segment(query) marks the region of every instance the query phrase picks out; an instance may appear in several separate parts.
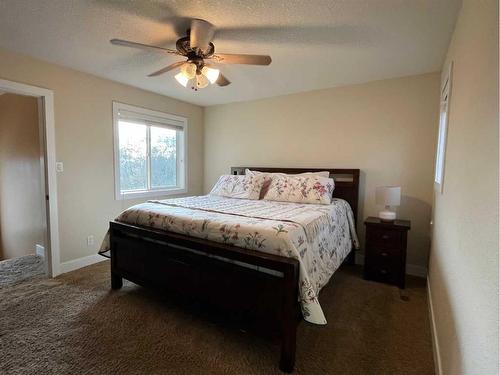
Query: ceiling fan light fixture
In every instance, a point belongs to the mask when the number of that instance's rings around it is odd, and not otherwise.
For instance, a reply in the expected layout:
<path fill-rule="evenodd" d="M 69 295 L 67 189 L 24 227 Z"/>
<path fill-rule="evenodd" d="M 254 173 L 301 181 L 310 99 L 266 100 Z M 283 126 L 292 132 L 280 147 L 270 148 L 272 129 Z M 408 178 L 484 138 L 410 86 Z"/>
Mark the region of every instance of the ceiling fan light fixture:
<path fill-rule="evenodd" d="M 111 44 L 119 46 L 137 48 L 143 50 L 153 51 L 164 55 L 167 54 L 178 56 L 182 56 L 183 61 L 174 62 L 163 68 L 148 75 L 148 77 L 156 77 L 177 69 L 181 70 L 175 76 L 176 80 L 184 87 L 189 87 L 195 90 L 206 87 L 211 83 L 223 87 L 227 86 L 232 83 L 217 69 L 213 67 L 212 63 L 219 64 L 241 64 L 261 66 L 265 66 L 270 65 L 272 61 L 271 56 L 267 55 L 239 54 L 215 53 L 216 50 L 213 41 L 215 30 L 214 25 L 207 21 L 202 19 L 190 19 L 190 28 L 187 29 L 186 36 L 179 38 L 176 42 L 176 50 L 172 49 L 125 40 L 119 39 L 110 39 Z M 206 61 L 209 65 L 204 65 Z"/>
<path fill-rule="evenodd" d="M 207 87 L 209 85 L 209 81 L 206 76 L 202 74 L 198 74 L 197 76 L 196 74 L 196 85 L 198 89 Z"/>
<path fill-rule="evenodd" d="M 197 70 L 197 68 L 196 64 L 189 62 L 187 62 L 183 64 L 180 69 L 182 74 L 189 80 L 195 78 Z"/>
<path fill-rule="evenodd" d="M 219 76 L 220 72 L 219 70 L 214 68 L 210 68 L 206 66 L 204 66 L 201 71 L 202 74 L 207 78 L 210 83 L 214 84 L 217 80 Z"/>
<path fill-rule="evenodd" d="M 175 75 L 175 79 L 176 79 L 178 83 L 185 87 L 187 87 L 187 85 L 190 79 L 186 77 L 183 73 L 184 72 L 181 72 Z"/>

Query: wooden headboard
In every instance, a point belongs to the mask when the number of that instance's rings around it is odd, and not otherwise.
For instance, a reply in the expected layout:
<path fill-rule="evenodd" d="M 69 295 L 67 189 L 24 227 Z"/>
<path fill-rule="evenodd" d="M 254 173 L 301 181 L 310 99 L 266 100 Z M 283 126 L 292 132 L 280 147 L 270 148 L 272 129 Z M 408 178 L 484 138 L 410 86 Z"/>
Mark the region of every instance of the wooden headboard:
<path fill-rule="evenodd" d="M 353 211 L 355 220 L 357 221 L 359 187 L 359 179 L 360 169 L 345 169 L 315 168 L 279 168 L 257 167 L 231 167 L 231 174 L 238 175 L 244 175 L 247 168 L 251 170 L 270 173 L 276 173 L 297 174 L 307 172 L 313 172 L 328 171 L 335 182 L 335 188 L 333 193 L 333 197 L 346 200 L 350 205 Z"/>

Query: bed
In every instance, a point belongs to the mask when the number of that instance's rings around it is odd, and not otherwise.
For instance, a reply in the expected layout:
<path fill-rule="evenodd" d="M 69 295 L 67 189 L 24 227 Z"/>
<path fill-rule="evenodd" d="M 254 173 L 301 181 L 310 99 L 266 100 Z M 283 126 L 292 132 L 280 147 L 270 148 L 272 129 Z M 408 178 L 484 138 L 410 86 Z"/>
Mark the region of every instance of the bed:
<path fill-rule="evenodd" d="M 280 369 L 286 372 L 294 371 L 297 325 L 302 318 L 314 324 L 327 324 L 318 299 L 319 292 L 344 260 L 353 264 L 357 240 L 355 232 L 359 182 L 359 169 L 326 169 L 335 181 L 332 204 L 326 206 L 202 196 L 147 202 L 128 209 L 112 222 L 101 252 L 111 254 L 111 285 L 113 289 L 121 288 L 123 278 L 144 286 L 153 287 L 198 301 L 215 309 L 241 326 L 268 333 L 276 333 L 281 339 Z M 296 174 L 320 169 L 274 168 L 248 168 L 260 172 Z M 240 175 L 245 173 L 246 167 L 232 167 L 231 174 Z"/>

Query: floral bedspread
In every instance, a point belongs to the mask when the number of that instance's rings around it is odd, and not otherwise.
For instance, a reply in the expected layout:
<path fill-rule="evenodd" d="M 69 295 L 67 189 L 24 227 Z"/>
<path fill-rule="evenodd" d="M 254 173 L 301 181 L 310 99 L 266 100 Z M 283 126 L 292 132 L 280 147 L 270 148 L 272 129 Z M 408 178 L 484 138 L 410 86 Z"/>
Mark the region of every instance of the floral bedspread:
<path fill-rule="evenodd" d="M 300 264 L 299 283 L 300 301 L 304 320 L 316 324 L 327 324 L 318 299 L 319 292 L 343 261 L 353 246 L 358 249 L 358 242 L 351 208 L 345 200 L 334 199 L 330 205 L 309 204 L 239 199 L 208 195 L 148 202 L 130 207 L 117 217 L 116 221 L 174 232 L 218 242 L 277 255 L 298 259 Z M 109 235 L 106 235 L 99 253 L 109 252 Z"/>

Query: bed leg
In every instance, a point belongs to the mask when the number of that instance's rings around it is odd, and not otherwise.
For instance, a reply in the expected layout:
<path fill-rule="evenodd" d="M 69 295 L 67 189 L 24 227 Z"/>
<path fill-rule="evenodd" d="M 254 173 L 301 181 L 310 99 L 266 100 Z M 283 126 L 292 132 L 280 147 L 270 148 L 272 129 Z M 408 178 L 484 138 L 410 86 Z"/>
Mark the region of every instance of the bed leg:
<path fill-rule="evenodd" d="M 292 373 L 294 369 L 295 362 L 296 344 L 296 336 L 297 322 L 292 319 L 286 319 L 287 320 L 283 325 L 283 332 L 281 350 L 280 363 L 279 367 L 281 371 L 288 373 Z"/>
<path fill-rule="evenodd" d="M 114 290 L 120 289 L 123 285 L 123 280 L 121 276 L 117 274 L 112 272 L 111 275 L 111 288 Z"/>
<path fill-rule="evenodd" d="M 351 265 L 355 265 L 355 251 L 353 248 L 349 254 L 348 253 L 347 260 L 347 264 Z"/>
<path fill-rule="evenodd" d="M 110 226 L 109 236 L 110 234 L 110 243 L 111 247 L 110 251 L 111 259 L 110 263 L 111 283 L 111 289 L 116 290 L 121 289 L 123 285 L 123 280 L 120 274 L 115 271 L 115 266 L 117 262 L 117 245 L 115 241 L 113 241 L 115 235 L 115 231 Z"/>
<path fill-rule="evenodd" d="M 300 309 L 298 299 L 298 281 L 299 272 L 298 262 L 291 265 L 284 273 L 284 285 L 285 289 L 283 305 L 282 336 L 280 362 L 279 367 L 281 371 L 288 373 L 293 372 L 295 363 L 296 343 L 296 334 L 298 322 L 298 317 Z"/>

